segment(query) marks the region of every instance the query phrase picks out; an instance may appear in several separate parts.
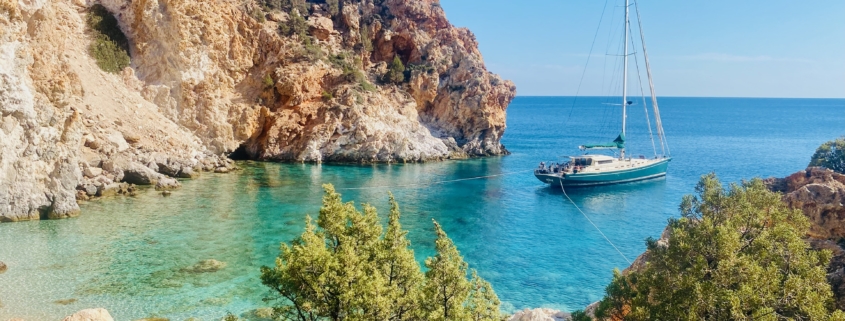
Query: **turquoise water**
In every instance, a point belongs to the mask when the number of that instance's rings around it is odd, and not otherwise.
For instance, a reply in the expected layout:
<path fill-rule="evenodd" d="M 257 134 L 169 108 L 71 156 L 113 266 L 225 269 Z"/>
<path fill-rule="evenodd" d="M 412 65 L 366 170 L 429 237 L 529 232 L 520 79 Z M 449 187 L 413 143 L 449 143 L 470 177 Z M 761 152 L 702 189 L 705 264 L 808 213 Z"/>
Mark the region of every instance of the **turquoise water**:
<path fill-rule="evenodd" d="M 563 196 L 560 190 L 546 187 L 527 171 L 493 178 L 414 187 L 396 187 L 531 170 L 542 160 L 554 160 L 559 155 L 574 154 L 576 145 L 615 138 L 619 120 L 603 98 L 581 98 L 573 105 L 572 98 L 518 97 L 508 109 L 508 129 L 503 142 L 511 152 L 511 156 L 425 164 L 364 166 L 240 163 L 243 170 L 232 174 L 205 174 L 201 178 L 182 182 L 185 186 L 168 198 L 146 189 L 136 197 L 117 197 L 84 204 L 82 217 L 66 220 L 0 224 L 0 259 L 10 267 L 0 278 L 0 319 L 55 320 L 86 307 L 106 307 L 118 321 L 153 316 L 182 320 L 192 317 L 210 321 L 231 312 L 237 314 L 266 305 L 261 299 L 269 293 L 258 281 L 258 267 L 272 264 L 280 242 L 290 240 L 301 232 L 305 215 L 317 215 L 323 183 L 332 183 L 350 200 L 368 202 L 387 213 L 387 190 L 392 190 L 403 209 L 403 218 L 419 260 L 432 253 L 434 239 L 431 218 L 441 222 L 468 262 L 493 284 L 507 311 L 531 306 L 575 310 L 600 298 L 614 267 L 624 268 L 628 264 Z M 757 176 L 784 176 L 804 168 L 816 146 L 845 132 L 845 100 L 787 99 L 666 98 L 660 103 L 673 158 L 666 179 L 608 187 L 568 190 L 569 195 L 631 260 L 644 250 L 644 238 L 659 235 L 669 217 L 676 215 L 681 195 L 691 193 L 699 175 L 714 171 L 726 182 Z M 651 155 L 651 147 L 641 120 L 641 106 L 634 105 L 629 136 L 631 153 Z M 182 270 L 206 258 L 228 263 L 218 272 L 194 274 Z M 65 305 L 54 301 L 77 300 Z"/>

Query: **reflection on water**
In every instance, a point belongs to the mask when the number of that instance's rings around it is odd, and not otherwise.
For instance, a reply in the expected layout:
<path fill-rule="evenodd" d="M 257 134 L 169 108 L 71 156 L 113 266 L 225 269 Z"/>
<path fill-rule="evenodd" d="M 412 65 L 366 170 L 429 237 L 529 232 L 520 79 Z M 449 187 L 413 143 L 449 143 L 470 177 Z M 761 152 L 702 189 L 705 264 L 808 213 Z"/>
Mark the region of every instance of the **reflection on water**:
<path fill-rule="evenodd" d="M 302 231 L 305 216 L 318 214 L 323 183 L 332 183 L 347 200 L 371 203 L 384 214 L 388 213 L 387 190 L 394 192 L 403 212 L 402 220 L 419 260 L 433 254 L 433 218 L 442 224 L 473 269 L 491 282 L 507 310 L 538 306 L 576 310 L 600 298 L 614 268 L 628 265 L 563 195 L 559 188 L 551 188 L 537 181 L 530 172 L 485 179 L 457 181 L 443 185 L 438 182 L 534 169 L 538 161 L 573 152 L 560 146 L 578 146 L 591 137 L 580 137 L 596 124 L 572 121 L 564 134 L 559 119 L 545 117 L 571 105 L 567 98 L 518 98 L 509 110 L 509 129 L 504 141 L 512 156 L 422 164 L 372 166 L 239 163 L 243 170 L 230 174 L 208 174 L 187 182 L 169 198 L 150 190 L 142 190 L 137 197 L 120 197 L 83 204 L 83 216 L 67 220 L 0 224 L 0 258 L 10 269 L 0 276 L 0 321 L 17 316 L 29 320 L 55 320 L 84 308 L 105 307 L 120 321 L 160 315 L 177 321 L 195 317 L 205 320 L 218 319 L 228 312 L 241 313 L 266 304 L 261 300 L 269 294 L 258 280 L 260 266 L 273 264 L 280 242 L 292 240 Z M 616 186 L 566 189 L 569 196 L 630 260 L 643 251 L 645 238 L 660 235 L 668 218 L 676 214 L 681 195 L 691 193 L 699 175 L 715 170 L 726 182 L 754 176 L 783 176 L 802 168 L 817 145 L 838 135 L 841 100 L 741 100 L 676 98 L 663 100 L 663 117 L 675 154 L 666 178 Z M 227 264 L 217 272 L 197 273 L 186 268 L 211 258 Z M 592 112 L 589 98 L 573 114 Z M 743 117 L 756 120 L 745 125 Z M 632 128 L 632 142 L 638 132 Z"/>

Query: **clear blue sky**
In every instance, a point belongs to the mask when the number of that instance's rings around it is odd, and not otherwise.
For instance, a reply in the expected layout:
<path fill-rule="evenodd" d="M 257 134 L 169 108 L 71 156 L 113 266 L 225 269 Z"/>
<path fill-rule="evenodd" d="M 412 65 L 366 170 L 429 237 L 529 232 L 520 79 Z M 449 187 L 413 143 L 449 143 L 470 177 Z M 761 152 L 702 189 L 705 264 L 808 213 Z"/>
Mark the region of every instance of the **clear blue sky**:
<path fill-rule="evenodd" d="M 662 96 L 744 97 L 845 97 L 845 0 L 731 0 L 675 1 L 640 0 L 640 7 L 657 93 Z M 440 0 L 452 25 L 469 28 L 475 33 L 488 69 L 516 83 L 519 95 L 571 95 L 575 94 L 605 2 L 601 0 L 554 0 L 532 1 L 497 0 Z M 621 11 L 624 0 L 608 0 L 607 8 L 580 95 L 612 95 L 609 76 L 614 68 L 614 59 L 605 53 L 617 53 L 617 45 L 609 46 L 608 39 L 618 45 L 621 38 Z"/>

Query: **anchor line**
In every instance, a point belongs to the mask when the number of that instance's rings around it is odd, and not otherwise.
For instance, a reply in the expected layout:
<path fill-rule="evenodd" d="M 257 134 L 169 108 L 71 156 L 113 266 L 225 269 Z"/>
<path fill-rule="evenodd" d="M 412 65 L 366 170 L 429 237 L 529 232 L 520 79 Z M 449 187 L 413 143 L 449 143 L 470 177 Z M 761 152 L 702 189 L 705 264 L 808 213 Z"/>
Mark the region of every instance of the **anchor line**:
<path fill-rule="evenodd" d="M 533 169 L 527 170 L 512 172 L 498 174 L 465 178 L 432 182 L 428 183 L 397 185 L 372 186 L 364 187 L 340 188 L 335 189 L 337 190 L 363 190 L 370 189 L 393 188 L 408 188 L 428 186 L 435 185 L 451 183 L 455 182 L 464 181 L 483 179 L 497 177 L 505 176 L 533 171 Z"/>
<path fill-rule="evenodd" d="M 561 180 L 560 184 L 564 195 L 573 205 L 587 220 L 604 238 L 617 252 L 621 257 L 627 261 L 630 266 L 632 263 L 617 247 L 601 230 L 577 205 L 568 195 L 565 191 Z"/>

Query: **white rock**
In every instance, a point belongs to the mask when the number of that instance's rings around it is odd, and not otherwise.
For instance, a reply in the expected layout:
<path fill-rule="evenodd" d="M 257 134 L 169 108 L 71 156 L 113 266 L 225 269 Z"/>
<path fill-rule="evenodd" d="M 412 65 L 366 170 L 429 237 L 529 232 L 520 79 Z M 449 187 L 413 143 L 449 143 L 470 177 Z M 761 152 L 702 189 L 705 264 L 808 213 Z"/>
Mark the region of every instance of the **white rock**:
<path fill-rule="evenodd" d="M 550 309 L 544 308 L 539 308 L 537 309 L 525 309 L 516 313 L 507 320 L 510 321 L 565 321 L 570 319 L 570 314 L 557 310 Z"/>
<path fill-rule="evenodd" d="M 115 321 L 106 309 L 100 308 L 96 309 L 90 309 L 82 310 L 64 318 L 63 321 Z"/>

